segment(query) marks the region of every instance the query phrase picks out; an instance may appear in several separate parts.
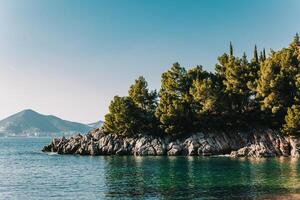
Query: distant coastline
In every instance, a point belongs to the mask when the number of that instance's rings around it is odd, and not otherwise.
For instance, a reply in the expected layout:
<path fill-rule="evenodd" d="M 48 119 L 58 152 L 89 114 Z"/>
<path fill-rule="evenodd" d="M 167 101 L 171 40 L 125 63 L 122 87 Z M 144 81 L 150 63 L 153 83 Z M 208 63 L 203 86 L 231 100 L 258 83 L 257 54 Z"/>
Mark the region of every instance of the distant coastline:
<path fill-rule="evenodd" d="M 101 121 L 89 124 L 85 124 L 64 120 L 52 115 L 44 115 L 30 109 L 26 109 L 10 116 L 0 121 L 0 137 L 8 136 L 11 137 L 53 137 L 70 136 L 79 133 L 83 134 L 93 129 L 101 127 L 103 122 Z"/>

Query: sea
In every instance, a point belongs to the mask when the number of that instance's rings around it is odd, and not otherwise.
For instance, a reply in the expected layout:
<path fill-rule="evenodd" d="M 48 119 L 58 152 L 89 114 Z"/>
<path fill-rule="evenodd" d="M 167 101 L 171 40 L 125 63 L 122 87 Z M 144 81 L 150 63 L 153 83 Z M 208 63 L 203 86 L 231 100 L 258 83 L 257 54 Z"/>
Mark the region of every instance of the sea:
<path fill-rule="evenodd" d="M 13 137 L 0 137 L 0 199 L 6 200 L 11 199 L 25 200 L 36 199 L 61 199 L 65 200 L 72 199 L 274 199 L 279 196 L 292 194 L 295 199 L 300 193 L 300 160 L 288 158 L 247 159 L 241 158 L 231 158 L 222 156 L 212 157 L 170 157 L 166 156 L 146 157 L 122 156 L 87 156 L 61 155 L 50 153 L 44 153 L 40 150 L 51 141 L 50 137 L 23 138 Z"/>

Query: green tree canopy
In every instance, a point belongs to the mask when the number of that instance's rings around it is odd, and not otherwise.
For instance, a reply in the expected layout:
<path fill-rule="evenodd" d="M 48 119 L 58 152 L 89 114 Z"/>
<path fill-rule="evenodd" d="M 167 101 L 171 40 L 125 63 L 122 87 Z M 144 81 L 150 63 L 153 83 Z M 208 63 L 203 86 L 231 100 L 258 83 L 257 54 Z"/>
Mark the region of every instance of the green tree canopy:
<path fill-rule="evenodd" d="M 137 106 L 145 111 L 154 113 L 157 105 L 157 95 L 156 91 L 149 91 L 147 82 L 143 76 L 141 76 L 136 79 L 134 84 L 130 86 L 129 92 L 129 95 Z"/>
<path fill-rule="evenodd" d="M 172 135 L 179 135 L 190 131 L 192 127 L 192 116 L 190 102 L 189 86 L 189 82 L 186 70 L 179 65 L 178 63 L 174 63 L 172 67 L 166 72 L 162 74 L 161 84 L 161 88 L 159 94 L 159 98 L 160 98 L 156 114 L 160 124 L 160 128 L 167 134 Z"/>
<path fill-rule="evenodd" d="M 261 106 L 263 110 L 270 110 L 274 114 L 282 114 L 286 112 L 287 108 L 292 106 L 294 104 L 295 96 L 297 91 L 296 82 L 296 75 L 298 74 L 300 69 L 299 64 L 299 51 L 296 47 L 292 46 L 291 47 L 283 49 L 277 52 L 273 51 L 270 57 L 266 61 L 262 63 L 260 70 L 260 76 L 258 81 L 257 94 L 258 97 L 261 98 Z"/>
<path fill-rule="evenodd" d="M 300 128 L 300 106 L 298 105 L 293 105 L 292 107 L 288 108 L 287 113 L 287 115 L 285 117 L 285 123 L 283 127 L 283 132 L 289 135 L 295 135 L 299 134 Z"/>
<path fill-rule="evenodd" d="M 167 135 L 178 136 L 205 129 L 213 129 L 217 127 L 233 128 L 238 129 L 254 122 L 266 127 L 279 129 L 288 134 L 300 134 L 300 45 L 298 33 L 288 47 L 277 51 L 271 51 L 267 58 L 265 49 L 258 54 L 257 46 L 255 45 L 252 58 L 249 62 L 245 53 L 240 57 L 234 55 L 232 43 L 230 43 L 229 54 L 225 53 L 218 58 L 214 73 L 206 71 L 199 65 L 188 70 L 182 67 L 178 63 L 174 63 L 172 67 L 161 76 L 161 87 L 158 96 L 156 91 L 150 91 L 144 77 L 139 77 L 131 86 L 126 97 L 115 96 L 109 107 L 109 112 L 105 117 L 103 128 L 106 132 L 116 133 L 120 135 L 131 136 L 137 134 L 152 134 L 157 133 L 158 129 Z"/>
<path fill-rule="evenodd" d="M 123 97 L 115 96 L 109 107 L 109 113 L 105 117 L 105 121 L 103 127 L 103 129 L 107 132 L 115 133 L 119 135 L 130 136 L 137 134 L 143 134 L 154 133 L 157 129 L 157 121 L 154 114 L 156 109 L 157 101 L 157 95 L 155 91 L 149 92 L 148 85 L 144 77 L 139 77 L 130 88 L 128 92 L 130 96 Z"/>
<path fill-rule="evenodd" d="M 140 76 L 135 80 L 134 84 L 130 86 L 130 88 L 128 92 L 130 97 L 133 101 L 139 110 L 140 114 L 139 115 L 140 119 L 137 121 L 141 121 L 140 122 L 139 126 L 143 133 L 154 133 L 158 132 L 158 122 L 155 116 L 155 113 L 157 105 L 157 92 L 155 91 L 149 91 L 148 86 L 148 84 L 144 77 Z"/>
<path fill-rule="evenodd" d="M 140 112 L 130 97 L 123 97 L 115 96 L 111 103 L 109 107 L 109 113 L 105 115 L 105 120 L 103 126 L 104 131 L 107 132 L 125 136 L 132 136 L 142 131 L 140 128 Z"/>

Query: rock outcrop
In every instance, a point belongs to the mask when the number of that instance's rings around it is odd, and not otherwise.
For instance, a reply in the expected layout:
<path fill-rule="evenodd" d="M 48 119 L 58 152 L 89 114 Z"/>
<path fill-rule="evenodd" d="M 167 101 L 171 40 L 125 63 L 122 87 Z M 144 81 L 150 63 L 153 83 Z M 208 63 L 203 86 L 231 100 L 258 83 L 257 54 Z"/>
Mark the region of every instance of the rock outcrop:
<path fill-rule="evenodd" d="M 300 158 L 300 138 L 284 136 L 278 132 L 269 129 L 257 130 L 245 133 L 227 133 L 223 132 L 211 133 L 198 133 L 192 134 L 182 139 L 173 139 L 166 137 L 158 137 L 147 135 L 140 135 L 133 137 L 123 137 L 113 134 L 104 134 L 101 130 L 97 129 L 85 135 L 75 135 L 69 138 L 54 138 L 51 143 L 43 148 L 43 152 L 56 152 L 60 154 L 97 155 L 124 155 L 147 156 L 163 156 L 161 155 L 176 156 L 180 155 L 193 156 L 227 155 L 234 157 L 265 157 L 288 156 Z"/>

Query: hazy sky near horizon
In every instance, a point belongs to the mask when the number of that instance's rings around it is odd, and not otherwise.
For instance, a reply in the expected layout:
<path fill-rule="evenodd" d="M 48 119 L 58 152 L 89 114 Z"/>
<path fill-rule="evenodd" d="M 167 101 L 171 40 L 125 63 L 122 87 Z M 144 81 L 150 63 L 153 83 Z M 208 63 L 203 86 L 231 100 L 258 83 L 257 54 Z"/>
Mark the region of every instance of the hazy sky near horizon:
<path fill-rule="evenodd" d="M 299 18 L 300 0 L 163 0 L 90 0 L 86 1 L 76 0 L 0 0 L 0 90 L 1 94 L 0 103 L 0 119 L 27 108 L 33 109 L 44 114 L 51 114 L 69 120 L 87 123 L 103 119 L 108 110 L 108 106 L 114 95 L 126 95 L 129 85 L 140 75 L 144 75 L 152 89 L 160 89 L 160 74 L 165 71 L 176 61 L 186 68 L 200 64 L 207 70 L 213 70 L 218 56 L 227 51 L 229 42 L 233 41 L 235 53 L 240 54 L 244 51 L 251 57 L 254 44 L 260 49 L 264 47 L 278 49 L 285 46 L 289 43 L 296 32 L 300 32 L 300 23 Z"/>

